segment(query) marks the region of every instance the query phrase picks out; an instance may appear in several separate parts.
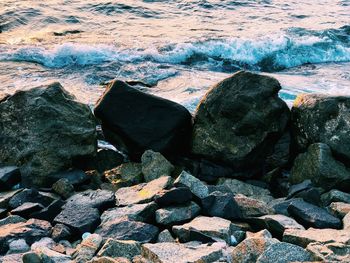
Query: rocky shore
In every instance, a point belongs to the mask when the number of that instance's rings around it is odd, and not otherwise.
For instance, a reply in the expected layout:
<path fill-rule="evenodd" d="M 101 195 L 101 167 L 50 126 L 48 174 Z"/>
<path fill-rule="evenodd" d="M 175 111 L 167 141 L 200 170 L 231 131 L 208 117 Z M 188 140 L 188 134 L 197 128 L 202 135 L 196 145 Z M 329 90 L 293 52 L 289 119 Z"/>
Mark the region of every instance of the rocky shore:
<path fill-rule="evenodd" d="M 241 71 L 213 86 L 199 104 L 193 117 L 182 105 L 144 93 L 124 82 L 112 81 L 93 109 L 79 102 L 58 83 L 34 88 L 0 98 L 0 262 L 50 263 L 83 262 L 97 263 L 128 262 L 140 263 L 153 262 L 161 263 L 254 262 L 264 263 L 311 262 L 350 262 L 350 97 L 326 96 L 319 94 L 303 94 L 297 97 L 291 110 L 277 95 L 281 87 L 277 79 L 248 72 Z"/>

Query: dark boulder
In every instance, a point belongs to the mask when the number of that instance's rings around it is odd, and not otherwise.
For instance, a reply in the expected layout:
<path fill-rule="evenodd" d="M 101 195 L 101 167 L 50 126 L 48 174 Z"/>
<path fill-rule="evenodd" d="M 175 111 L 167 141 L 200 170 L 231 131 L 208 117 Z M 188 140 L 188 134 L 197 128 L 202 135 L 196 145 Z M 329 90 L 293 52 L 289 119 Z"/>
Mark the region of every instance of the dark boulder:
<path fill-rule="evenodd" d="M 33 218 L 50 221 L 50 222 L 53 221 L 56 216 L 61 212 L 61 210 L 62 206 L 66 203 L 61 199 L 60 199 L 53 201 L 51 204 L 39 211 L 35 212 L 30 215 L 31 218 Z"/>
<path fill-rule="evenodd" d="M 25 186 L 31 186 L 50 187 L 54 182 L 50 176 L 53 173 L 70 168 L 76 160 L 86 156 L 95 154 L 97 145 L 95 128 L 96 130 L 95 120 L 91 111 L 88 106 L 76 101 L 73 95 L 69 94 L 59 83 L 54 83 L 47 86 L 42 86 L 24 91 L 19 91 L 0 102 L 0 162 L 6 164 L 20 166 L 22 177 L 22 181 Z"/>
<path fill-rule="evenodd" d="M 346 162 L 347 166 L 350 166 L 350 97 L 340 96 L 330 96 L 318 94 L 302 94 L 297 97 L 293 105 L 291 117 L 293 140 L 293 145 L 296 151 L 306 151 L 306 150 L 310 144 L 321 142 L 329 145 L 336 157 Z"/>
<path fill-rule="evenodd" d="M 329 190 L 335 188 L 346 191 L 349 191 L 350 187 L 350 171 L 343 163 L 338 161 L 333 158 L 331 150 L 329 146 L 323 143 L 316 143 L 309 146 L 307 152 L 301 154 L 295 159 L 293 167 L 291 171 L 290 182 L 294 184 L 300 183 L 305 180 L 309 179 L 317 186 L 324 188 L 325 190 Z"/>
<path fill-rule="evenodd" d="M 35 189 L 25 189 L 17 193 L 10 199 L 8 203 L 9 207 L 13 208 L 13 209 L 18 207 L 27 202 L 35 203 L 39 203 L 45 207 L 52 203 L 54 201 L 58 199 L 60 199 L 60 197 L 54 194 L 46 192 L 42 192 Z"/>
<path fill-rule="evenodd" d="M 148 94 L 142 92 L 121 81 L 115 81 L 108 85 L 104 94 L 98 101 L 94 111 L 97 118 L 102 121 L 102 129 L 107 140 L 113 144 L 119 149 L 128 152 L 131 158 L 139 160 L 145 150 L 150 149 L 161 153 L 165 155 L 175 155 L 182 152 L 186 152 L 189 148 L 192 128 L 192 117 L 186 108 L 174 102 Z"/>
<path fill-rule="evenodd" d="M 199 105 L 195 114 L 193 135 L 192 150 L 193 153 L 213 161 L 222 162 L 237 168 L 243 168 L 256 170 L 260 170 L 267 156 L 272 153 L 274 145 L 282 135 L 289 120 L 289 110 L 285 102 L 278 97 L 278 91 L 282 88 L 277 80 L 273 78 L 242 71 L 224 80 L 213 87 L 202 100 Z M 246 177 L 250 174 L 246 172 Z"/>
<path fill-rule="evenodd" d="M 185 187 L 177 187 L 179 188 L 174 188 L 167 190 L 163 190 L 155 196 L 154 200 L 160 207 L 164 207 L 172 205 L 179 205 L 187 203 L 192 200 L 192 194 L 189 188 Z"/>
<path fill-rule="evenodd" d="M 12 210 L 11 213 L 13 215 L 17 215 L 28 219 L 32 213 L 39 211 L 44 208 L 41 204 L 37 203 L 25 202 L 20 206 Z"/>
<path fill-rule="evenodd" d="M 327 212 L 327 211 L 317 206 L 308 203 L 302 200 L 297 200 L 292 202 L 288 208 L 288 213 L 301 224 L 306 227 L 323 228 L 332 228 L 339 229 L 343 226 L 341 220 Z"/>
<path fill-rule="evenodd" d="M 11 190 L 16 184 L 20 183 L 21 179 L 21 174 L 19 168 L 15 166 L 6 166 L 4 167 L 0 167 L 0 191 L 9 190 Z"/>

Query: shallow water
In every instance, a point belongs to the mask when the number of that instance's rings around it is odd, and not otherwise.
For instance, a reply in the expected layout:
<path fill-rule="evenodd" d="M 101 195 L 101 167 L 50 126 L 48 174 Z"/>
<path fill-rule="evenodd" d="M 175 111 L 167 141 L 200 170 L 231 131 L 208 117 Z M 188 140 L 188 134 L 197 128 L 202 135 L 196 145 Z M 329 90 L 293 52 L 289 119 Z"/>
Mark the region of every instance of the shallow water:
<path fill-rule="evenodd" d="M 179 102 L 193 110 L 200 98 L 212 84 L 240 69 L 246 69 L 274 76 L 280 81 L 283 87 L 280 96 L 289 103 L 301 92 L 319 92 L 331 94 L 350 94 L 350 0 L 336 1 L 332 0 L 270 1 L 245 0 L 241 1 L 183 1 L 129 0 L 118 1 L 96 0 L 56 0 L 36 1 L 0 0 L 0 9 L 0 92 L 11 93 L 15 90 L 28 88 L 55 80 L 59 81 L 82 101 L 89 103 L 94 103 L 103 90 L 100 84 L 113 78 L 141 80 L 152 85 L 147 91 Z"/>

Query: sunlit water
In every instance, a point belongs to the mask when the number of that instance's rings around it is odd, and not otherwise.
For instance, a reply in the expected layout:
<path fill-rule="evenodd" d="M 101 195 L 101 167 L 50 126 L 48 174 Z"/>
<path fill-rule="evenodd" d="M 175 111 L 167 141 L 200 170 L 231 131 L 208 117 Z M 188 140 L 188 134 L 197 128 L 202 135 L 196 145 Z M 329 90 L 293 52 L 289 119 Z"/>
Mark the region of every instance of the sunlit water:
<path fill-rule="evenodd" d="M 0 0 L 0 93 L 11 93 L 18 89 L 25 89 L 55 80 L 59 81 L 82 101 L 93 104 L 104 89 L 100 84 L 114 78 L 126 80 L 140 80 L 154 86 L 144 90 L 182 103 L 192 111 L 199 99 L 211 85 L 240 69 L 263 72 L 277 78 L 283 86 L 280 96 L 289 103 L 301 92 L 319 92 L 331 94 L 350 94 L 350 0 L 294 0 L 285 1 L 279 0 L 203 1 L 121 0 L 117 1 L 97 0 L 30 0 Z"/>

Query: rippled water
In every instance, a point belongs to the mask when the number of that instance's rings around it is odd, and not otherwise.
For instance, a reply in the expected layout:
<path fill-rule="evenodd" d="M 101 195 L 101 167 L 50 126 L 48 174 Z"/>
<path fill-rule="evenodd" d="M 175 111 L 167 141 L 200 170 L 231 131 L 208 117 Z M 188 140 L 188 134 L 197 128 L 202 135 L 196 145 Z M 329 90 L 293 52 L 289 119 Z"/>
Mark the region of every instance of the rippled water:
<path fill-rule="evenodd" d="M 129 80 L 141 80 L 151 85 L 148 91 L 179 102 L 192 109 L 209 86 L 239 69 L 246 69 L 263 72 L 277 78 L 284 85 L 280 96 L 291 103 L 295 95 L 302 92 L 320 92 L 334 94 L 350 94 L 350 0 L 315 0 L 285 1 L 279 0 L 203 1 L 187 1 L 127 0 L 117 1 L 95 0 L 56 0 L 36 1 L 0 0 L 0 92 L 12 93 L 14 90 L 28 88 L 53 80 L 57 80 L 84 102 L 94 103 L 103 90 L 100 84 L 114 78 Z"/>

